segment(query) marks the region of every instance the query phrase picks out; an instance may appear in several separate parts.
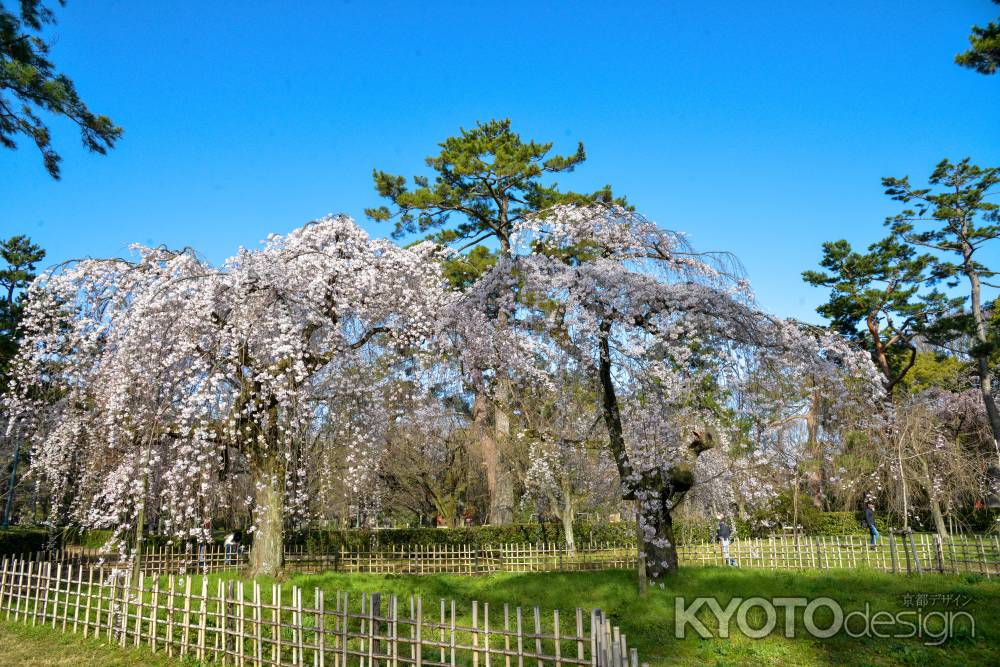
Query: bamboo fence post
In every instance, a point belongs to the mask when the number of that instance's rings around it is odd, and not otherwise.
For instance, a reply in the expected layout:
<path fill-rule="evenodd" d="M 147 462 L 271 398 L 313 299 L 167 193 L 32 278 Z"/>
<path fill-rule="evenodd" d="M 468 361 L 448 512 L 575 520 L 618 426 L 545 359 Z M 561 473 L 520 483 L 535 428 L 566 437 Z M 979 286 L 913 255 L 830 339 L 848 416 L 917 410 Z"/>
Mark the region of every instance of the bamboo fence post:
<path fill-rule="evenodd" d="M 245 613 L 244 586 L 244 582 L 239 581 L 237 586 L 238 614 L 237 618 L 236 647 L 236 657 L 239 667 L 244 667 L 245 663 L 245 624 L 246 618 Z"/>
<path fill-rule="evenodd" d="M 167 626 L 165 644 L 167 655 L 171 658 L 174 654 L 173 642 L 174 634 L 174 607 L 176 588 L 176 584 L 174 575 L 170 574 L 167 581 Z"/>
<path fill-rule="evenodd" d="M 540 610 L 537 606 L 533 608 L 533 613 L 535 641 L 535 653 L 537 657 L 538 667 L 544 667 L 541 657 L 542 655 L 541 631 L 540 614 Z"/>
<path fill-rule="evenodd" d="M 381 594 L 377 593 L 373 593 L 370 597 L 369 602 L 369 629 L 372 637 L 370 642 L 371 648 L 371 653 L 377 661 L 382 649 L 381 643 L 378 639 L 380 626 L 379 619 L 381 615 Z M 370 659 L 369 664 L 373 665 L 378 663 L 372 663 Z"/>
<path fill-rule="evenodd" d="M 422 606 L 422 597 L 418 596 L 416 598 L 416 624 L 415 628 L 416 638 L 416 663 L 417 667 L 421 667 L 423 663 L 422 648 L 423 613 Z"/>
<path fill-rule="evenodd" d="M 155 654 L 157 649 L 159 616 L 159 600 L 160 576 L 158 575 L 154 578 L 152 590 L 150 630 L 149 644 L 151 651 Z"/>
<path fill-rule="evenodd" d="M 490 632 L 489 611 L 490 607 L 488 602 L 484 602 L 483 609 L 483 644 L 485 652 L 485 667 L 492 667 L 491 662 L 491 651 Z"/>
<path fill-rule="evenodd" d="M 263 621 L 262 615 L 261 590 L 258 583 L 255 579 L 253 582 L 253 591 L 254 613 L 253 619 L 254 625 L 254 649 L 255 665 L 261 665 L 263 662 L 262 621 Z"/>
<path fill-rule="evenodd" d="M 73 580 L 72 572 L 73 570 L 73 566 L 71 562 L 67 565 L 66 576 L 66 582 L 65 593 L 63 599 L 63 614 L 61 618 L 61 631 L 65 633 L 69 617 L 69 611 L 71 595 L 71 587 Z"/>
<path fill-rule="evenodd" d="M 41 624 L 44 626 L 49 618 L 48 610 L 50 593 L 52 592 L 52 561 L 46 563 L 46 572 L 44 596 L 42 605 Z M 58 584 L 61 573 L 62 563 L 56 563 L 55 592 L 55 597 L 53 606 L 52 623 L 53 630 L 55 626 L 55 616 L 57 611 L 58 601 Z"/>
<path fill-rule="evenodd" d="M 522 609 L 518 606 L 515 611 L 516 625 L 517 653 L 517 663 L 518 667 L 523 667 L 524 663 L 523 638 Z"/>
<path fill-rule="evenodd" d="M 73 633 L 76 634 L 78 629 L 78 625 L 81 601 L 83 581 L 82 577 L 83 571 L 83 567 L 81 564 L 77 569 L 77 587 L 74 608 L 73 629 Z"/>
<path fill-rule="evenodd" d="M 231 655 L 235 657 L 235 627 L 236 623 L 235 600 L 236 582 L 231 580 L 224 586 L 220 579 L 218 588 L 220 604 L 218 608 L 219 628 L 221 635 L 221 641 L 216 642 L 221 646 L 224 663 L 228 663 L 228 659 Z M 222 566 L 225 568 L 225 561 Z"/>
<path fill-rule="evenodd" d="M 553 612 L 553 623 L 554 645 L 554 657 L 555 667 L 562 667 L 561 642 L 559 612 L 556 608 Z"/>
<path fill-rule="evenodd" d="M 41 562 L 39 562 L 38 575 L 39 584 L 42 584 L 42 577 L 44 576 L 44 585 L 38 585 L 32 617 L 32 626 L 35 626 L 40 617 L 41 623 L 44 626 L 47 616 L 47 609 L 51 580 L 51 562 L 44 562 L 44 569 Z M 41 602 L 41 611 L 39 614 L 39 602 Z M 46 574 L 42 575 L 43 568 Z"/>
<path fill-rule="evenodd" d="M 314 626 L 316 633 L 316 650 L 318 655 L 318 659 L 314 659 L 314 663 L 319 667 L 325 667 L 325 643 L 324 592 L 317 586 L 314 590 L 315 619 Z"/>
<path fill-rule="evenodd" d="M 474 600 L 472 601 L 471 632 L 472 654 L 473 667 L 479 667 L 478 636 L 478 602 Z"/>
<path fill-rule="evenodd" d="M 207 574 L 202 574 L 202 585 L 201 602 L 199 612 L 197 638 L 197 647 L 196 656 L 199 661 L 205 661 L 206 657 L 207 637 L 207 626 L 209 595 L 208 578 Z M 206 567 L 208 562 L 206 553 Z"/>
<path fill-rule="evenodd" d="M 139 575 L 137 591 L 136 614 L 134 644 L 135 648 L 141 645 L 141 635 L 143 615 L 144 597 L 144 573 L 140 570 Z"/>
<path fill-rule="evenodd" d="M 19 560 L 19 571 L 17 577 L 17 592 L 15 598 L 14 604 L 11 605 L 14 607 L 14 621 L 17 622 L 20 618 L 21 601 L 24 593 L 25 582 L 24 577 L 24 571 L 25 561 L 23 558 Z M 29 577 L 31 565 L 29 561 L 28 565 Z M 8 608 L 8 620 L 9 618 L 10 611 Z"/>
<path fill-rule="evenodd" d="M 109 590 L 106 631 L 107 639 L 110 643 L 113 637 L 113 631 L 115 624 L 114 613 L 117 602 L 118 590 L 118 572 L 113 570 L 109 578 L 111 582 Z"/>
<path fill-rule="evenodd" d="M 920 577 L 923 573 L 918 556 L 918 552 L 914 543 L 912 531 L 906 535 L 909 538 L 910 548 L 913 557 L 914 567 Z"/>
<path fill-rule="evenodd" d="M 93 580 L 94 570 L 91 568 L 88 575 L 88 592 L 86 602 L 83 636 L 88 637 L 89 635 L 90 627 L 91 609 L 93 590 Z"/>
<path fill-rule="evenodd" d="M 449 643 L 450 665 L 454 667 L 456 658 L 456 605 L 454 600 L 450 600 L 450 632 Z"/>
<path fill-rule="evenodd" d="M 130 597 L 130 590 L 132 583 L 131 570 L 126 576 L 121 592 L 120 618 L 118 644 L 123 647 L 126 646 L 128 629 Z"/>
<path fill-rule="evenodd" d="M 981 566 L 981 570 L 983 574 L 985 574 L 987 578 L 990 578 L 990 573 L 987 564 L 985 551 L 983 543 L 981 536 L 977 535 L 976 540 L 980 557 Z"/>
<path fill-rule="evenodd" d="M 181 634 L 181 642 L 179 654 L 182 658 L 188 655 L 190 647 L 190 632 L 191 610 L 191 582 L 193 577 L 187 575 L 184 579 L 185 590 L 184 595 Z"/>
<path fill-rule="evenodd" d="M 398 597 L 395 595 L 391 595 L 390 600 L 390 663 L 391 667 L 398 667 Z M 441 652 L 441 658 L 440 662 L 444 665 L 444 642 L 443 638 L 444 626 L 443 604 L 442 607 L 442 616 L 441 623 L 442 627 Z"/>
<path fill-rule="evenodd" d="M 272 663 L 276 664 L 280 664 L 282 657 L 282 640 L 283 636 L 282 627 L 282 593 L 280 584 L 272 584 L 272 612 L 273 630 L 272 657 Z"/>
<path fill-rule="evenodd" d="M 295 606 L 295 613 L 294 630 L 296 641 L 296 653 L 298 657 L 298 664 L 293 658 L 293 664 L 304 665 L 304 637 L 302 598 L 302 589 L 293 586 L 293 599 Z"/>
<path fill-rule="evenodd" d="M 2 570 L 0 570 L 0 611 L 10 607 L 4 603 L 5 591 L 9 597 L 9 592 L 7 592 L 7 577 L 10 560 L 8 557 L 4 557 L 2 565 Z"/>
<path fill-rule="evenodd" d="M 575 629 L 577 652 L 577 659 L 578 663 L 583 663 L 585 655 L 584 638 L 583 613 L 581 608 L 576 608 L 575 612 Z M 509 667 L 509 658 L 508 663 L 507 667 Z"/>
<path fill-rule="evenodd" d="M 895 533 L 891 530 L 889 531 L 890 543 L 890 547 L 892 566 L 892 571 L 894 574 L 898 573 L 898 564 L 895 541 Z"/>
<path fill-rule="evenodd" d="M 340 667 L 347 667 L 348 634 L 349 614 L 349 596 L 347 592 L 343 593 L 343 613 L 341 627 L 341 640 L 340 644 L 341 654 L 341 658 Z M 338 599 L 340 597 L 338 593 Z"/>

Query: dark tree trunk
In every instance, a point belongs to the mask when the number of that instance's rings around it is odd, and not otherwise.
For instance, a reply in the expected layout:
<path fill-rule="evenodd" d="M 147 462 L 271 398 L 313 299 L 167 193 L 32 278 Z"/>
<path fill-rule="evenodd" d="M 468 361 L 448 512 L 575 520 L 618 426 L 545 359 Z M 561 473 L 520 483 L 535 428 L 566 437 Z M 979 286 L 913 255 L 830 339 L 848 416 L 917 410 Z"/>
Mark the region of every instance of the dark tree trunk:
<path fill-rule="evenodd" d="M 632 467 L 625 444 L 619 406 L 611 372 L 612 368 L 610 349 L 610 323 L 606 322 L 601 325 L 598 375 L 602 393 L 603 418 L 608 432 L 610 450 L 619 470 L 623 499 L 637 500 L 640 509 L 638 518 L 645 558 L 646 576 L 655 584 L 662 584 L 663 577 L 678 570 L 678 560 L 671 513 L 693 484 L 693 474 L 689 464 L 679 464 L 665 471 L 660 469 L 638 472 Z M 699 454 L 712 446 L 709 438 L 704 439 L 696 434 L 693 440 L 686 448 L 690 458 L 696 458 Z"/>
<path fill-rule="evenodd" d="M 503 525 L 513 523 L 514 517 L 514 476 L 512 471 L 508 449 L 509 445 L 509 420 L 498 401 L 489 401 L 484 394 L 477 394 L 473 408 L 473 417 L 485 473 L 489 498 L 488 522 L 492 525 Z"/>

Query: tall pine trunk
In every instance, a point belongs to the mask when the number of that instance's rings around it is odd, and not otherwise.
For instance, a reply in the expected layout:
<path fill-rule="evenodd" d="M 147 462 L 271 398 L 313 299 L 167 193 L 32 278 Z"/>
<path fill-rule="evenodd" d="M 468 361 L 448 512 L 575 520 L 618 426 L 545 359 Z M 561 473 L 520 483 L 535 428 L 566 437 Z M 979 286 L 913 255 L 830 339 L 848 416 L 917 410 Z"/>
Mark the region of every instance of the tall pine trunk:
<path fill-rule="evenodd" d="M 476 395 L 473 409 L 477 435 L 485 473 L 489 498 L 488 522 L 492 525 L 503 525 L 513 523 L 514 517 L 514 479 L 507 450 L 509 446 L 509 420 L 499 401 L 491 401 L 482 393 Z"/>
<path fill-rule="evenodd" d="M 976 357 L 976 366 L 979 379 L 980 391 L 989 420 L 999 465 L 1000 463 L 1000 447 L 996 446 L 1000 438 L 1000 413 L 992 389 L 993 379 L 988 357 L 980 352 Z M 971 309 L 975 327 L 976 339 L 980 345 L 988 346 L 989 338 L 987 328 L 987 319 L 982 307 L 980 278 L 973 262 L 972 249 L 967 247 L 963 254 L 963 264 L 965 272 L 970 284 Z"/>

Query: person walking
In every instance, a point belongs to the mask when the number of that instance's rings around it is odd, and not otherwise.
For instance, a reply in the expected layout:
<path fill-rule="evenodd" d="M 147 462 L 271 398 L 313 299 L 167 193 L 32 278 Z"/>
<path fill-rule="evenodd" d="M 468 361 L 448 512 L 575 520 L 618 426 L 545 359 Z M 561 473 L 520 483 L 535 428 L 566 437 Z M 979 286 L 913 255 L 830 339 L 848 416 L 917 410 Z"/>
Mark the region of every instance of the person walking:
<path fill-rule="evenodd" d="M 868 529 L 870 534 L 870 548 L 874 549 L 877 546 L 879 535 L 876 525 L 874 510 L 874 505 L 871 501 L 865 504 L 864 515 L 864 523 Z"/>
<path fill-rule="evenodd" d="M 715 516 L 719 521 L 715 537 L 716 541 L 720 543 L 724 562 L 728 565 L 735 566 L 736 562 L 730 556 L 730 545 L 732 534 L 732 529 L 726 521 L 721 513 Z"/>
<path fill-rule="evenodd" d="M 226 535 L 224 542 L 225 556 L 225 565 L 235 564 L 237 551 L 237 536 L 235 530 Z"/>

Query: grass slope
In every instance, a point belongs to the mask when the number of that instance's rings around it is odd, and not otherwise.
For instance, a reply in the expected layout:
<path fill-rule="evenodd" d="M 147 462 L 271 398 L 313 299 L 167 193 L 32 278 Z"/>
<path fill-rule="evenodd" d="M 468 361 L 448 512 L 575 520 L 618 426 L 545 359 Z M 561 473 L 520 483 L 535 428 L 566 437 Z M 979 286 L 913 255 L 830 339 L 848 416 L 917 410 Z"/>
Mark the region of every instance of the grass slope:
<path fill-rule="evenodd" d="M 0 664 L 5 666 L 36 667 L 172 667 L 189 663 L 169 659 L 161 654 L 153 656 L 148 650 L 132 648 L 124 649 L 111 644 L 105 639 L 84 639 L 81 635 L 65 634 L 47 627 L 32 627 L 7 621 L 0 621 Z"/>

